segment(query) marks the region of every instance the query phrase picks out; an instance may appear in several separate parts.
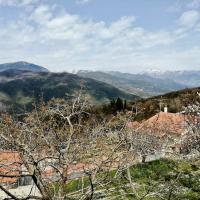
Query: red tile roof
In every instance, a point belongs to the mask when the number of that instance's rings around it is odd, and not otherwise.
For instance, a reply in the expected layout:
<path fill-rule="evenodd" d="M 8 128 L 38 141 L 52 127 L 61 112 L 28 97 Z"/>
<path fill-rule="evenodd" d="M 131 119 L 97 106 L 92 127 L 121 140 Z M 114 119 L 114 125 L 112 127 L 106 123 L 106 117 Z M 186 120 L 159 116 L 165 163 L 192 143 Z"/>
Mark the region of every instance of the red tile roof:
<path fill-rule="evenodd" d="M 12 184 L 16 183 L 21 172 L 23 163 L 21 161 L 19 153 L 15 152 L 7 151 L 2 151 L 4 152 L 0 152 L 0 175 L 17 176 L 12 178 L 0 176 L 0 183 L 11 184 Z M 72 164 L 68 166 L 66 170 L 68 175 L 71 175 L 75 173 L 79 173 L 84 171 L 85 170 L 93 169 L 97 166 L 90 164 L 78 163 L 76 164 Z M 53 168 L 49 166 L 42 172 L 43 178 L 51 178 L 55 176 L 56 174 L 56 170 Z"/>
<path fill-rule="evenodd" d="M 163 136 L 167 134 L 174 134 L 179 135 L 183 134 L 187 131 L 188 127 L 185 115 L 177 113 L 168 113 L 160 112 L 160 113 L 141 123 L 136 122 L 130 123 L 128 125 L 129 128 L 132 128 L 136 130 L 137 131 L 145 132 L 157 135 Z"/>
<path fill-rule="evenodd" d="M 0 174 L 2 175 L 19 176 L 20 174 L 20 170 L 22 163 L 19 154 L 16 152 L 6 151 L 2 151 L 4 152 L 0 152 Z M 11 184 L 16 182 L 17 181 L 17 177 L 15 178 L 4 177 L 0 177 L 0 183 L 9 183 Z"/>

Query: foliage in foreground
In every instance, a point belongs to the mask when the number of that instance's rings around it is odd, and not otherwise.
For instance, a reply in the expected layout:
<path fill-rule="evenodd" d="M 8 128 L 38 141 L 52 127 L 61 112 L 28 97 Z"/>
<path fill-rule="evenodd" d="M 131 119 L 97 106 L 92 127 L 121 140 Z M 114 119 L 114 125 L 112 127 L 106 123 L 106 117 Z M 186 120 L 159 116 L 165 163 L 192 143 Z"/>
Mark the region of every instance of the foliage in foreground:
<path fill-rule="evenodd" d="M 199 199 L 200 193 L 200 161 L 192 161 L 192 162 L 180 160 L 179 161 L 175 161 L 163 159 L 133 166 L 128 169 L 124 169 L 121 171 L 113 171 L 106 174 L 100 174 L 100 178 L 104 179 L 107 184 L 99 186 L 95 186 L 95 191 L 94 199 L 131 199 L 160 200 L 164 199 L 173 200 L 195 200 Z M 79 199 L 80 193 L 84 191 L 89 185 L 88 178 L 72 180 L 66 187 L 65 190 L 68 194 L 69 198 L 74 199 Z M 84 189 L 81 187 L 84 181 Z M 131 176 L 131 182 L 129 181 Z"/>

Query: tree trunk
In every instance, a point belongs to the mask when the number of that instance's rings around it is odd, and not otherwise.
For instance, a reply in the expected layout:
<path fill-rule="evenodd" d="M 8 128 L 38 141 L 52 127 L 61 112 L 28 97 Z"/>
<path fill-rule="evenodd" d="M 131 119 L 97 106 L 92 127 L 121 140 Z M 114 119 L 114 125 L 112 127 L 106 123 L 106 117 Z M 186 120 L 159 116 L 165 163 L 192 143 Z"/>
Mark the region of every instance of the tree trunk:
<path fill-rule="evenodd" d="M 28 159 L 26 159 L 23 155 L 23 153 L 21 153 L 20 156 L 22 160 L 23 163 L 27 169 L 29 173 L 32 177 L 34 183 L 40 192 L 41 195 L 44 200 L 52 200 L 52 198 L 49 190 L 46 185 L 43 181 L 41 177 L 41 173 L 37 166 L 38 165 L 31 165 L 28 163 Z"/>
<path fill-rule="evenodd" d="M 142 163 L 145 163 L 146 161 L 146 155 L 142 155 Z"/>

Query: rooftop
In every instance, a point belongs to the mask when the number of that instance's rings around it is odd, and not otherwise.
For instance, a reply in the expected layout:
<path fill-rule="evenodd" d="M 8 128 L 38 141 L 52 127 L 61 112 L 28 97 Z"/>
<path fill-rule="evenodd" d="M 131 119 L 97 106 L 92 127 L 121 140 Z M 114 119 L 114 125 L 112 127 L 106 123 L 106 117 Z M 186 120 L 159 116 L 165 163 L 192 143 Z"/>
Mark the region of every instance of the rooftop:
<path fill-rule="evenodd" d="M 171 113 L 161 112 L 159 113 L 147 120 L 142 122 L 143 123 L 134 122 L 128 123 L 128 127 L 130 128 L 134 128 L 136 131 L 149 132 L 149 133 L 158 135 L 163 136 L 167 134 L 171 134 L 180 135 L 184 134 L 188 129 L 188 125 L 186 120 L 186 116 L 182 114 L 176 113 Z"/>
<path fill-rule="evenodd" d="M 20 174 L 21 165 L 22 165 L 20 157 L 18 153 L 17 152 L 7 151 L 4 151 L 0 152 L 0 175 L 16 176 L 16 178 L 14 178 L 4 177 L 0 176 L 0 183 L 9 183 L 11 184 L 16 182 L 17 180 L 17 176 L 21 175 Z"/>

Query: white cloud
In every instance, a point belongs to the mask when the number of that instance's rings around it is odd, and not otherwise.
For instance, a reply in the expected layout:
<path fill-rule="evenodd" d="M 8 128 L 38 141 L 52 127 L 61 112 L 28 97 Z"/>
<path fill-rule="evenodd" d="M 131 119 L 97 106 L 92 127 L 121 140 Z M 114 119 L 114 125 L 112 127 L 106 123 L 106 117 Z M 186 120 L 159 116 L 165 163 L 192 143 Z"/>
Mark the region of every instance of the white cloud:
<path fill-rule="evenodd" d="M 200 0 L 174 0 L 174 3 L 167 8 L 167 11 L 172 12 L 181 12 L 193 9 L 199 9 L 200 7 Z"/>
<path fill-rule="evenodd" d="M 52 14 L 50 6 L 46 5 L 41 5 L 35 9 L 33 13 L 32 15 L 31 13 L 30 19 L 31 19 L 37 23 L 40 24 L 44 24 L 50 20 L 52 16 Z"/>
<path fill-rule="evenodd" d="M 196 9 L 200 8 L 200 0 L 194 0 L 190 1 L 187 5 L 187 7 L 191 9 L 192 7 L 192 9 Z"/>
<path fill-rule="evenodd" d="M 85 20 L 81 19 L 78 15 L 71 15 L 67 13 L 61 15 L 55 16 L 52 12 L 54 11 L 48 6 L 43 5 L 37 8 L 36 8 L 30 19 L 41 25 L 37 29 L 38 35 L 44 40 L 52 42 L 53 41 L 72 41 L 81 43 L 89 47 L 85 49 L 90 49 L 90 42 L 94 47 L 95 43 L 97 45 L 101 44 L 101 47 L 105 47 L 109 44 L 123 46 L 131 44 L 134 45 L 139 45 L 137 48 L 141 46 L 146 48 L 159 45 L 167 45 L 171 43 L 174 39 L 170 32 L 163 31 L 155 32 L 150 32 L 146 31 L 141 27 L 135 26 L 136 17 L 132 16 L 125 16 L 114 22 L 109 25 L 102 21 L 98 22 L 94 22 L 90 20 Z M 108 39 L 109 41 L 104 42 Z"/>
<path fill-rule="evenodd" d="M 45 1 L 43 0 L 0 0 L 0 5 L 3 6 L 23 6 L 32 5 L 42 1 Z"/>
<path fill-rule="evenodd" d="M 129 70 L 134 71 L 133 66 L 140 66 L 139 71 L 147 67 L 162 66 L 166 67 L 170 64 L 179 64 L 185 66 L 192 61 L 196 67 L 197 53 L 199 50 L 187 52 L 190 56 L 184 58 L 185 63 L 178 60 L 183 58 L 186 52 L 178 54 L 180 51 L 172 53 L 173 45 L 180 41 L 182 37 L 187 37 L 187 34 L 183 36 L 182 32 L 178 33 L 177 29 L 173 31 L 164 30 L 150 31 L 142 27 L 137 25 L 135 16 L 125 16 L 109 24 L 104 21 L 94 21 L 81 18 L 79 15 L 73 15 L 66 12 L 59 12 L 58 8 L 50 5 L 43 4 L 36 7 L 27 15 L 23 17 L 23 20 L 15 19 L 11 22 L 0 24 L 0 46 L 5 47 L 0 49 L 0 62 L 7 62 L 19 60 L 24 60 L 47 66 L 54 71 L 70 70 L 74 68 L 78 69 L 82 68 L 95 69 L 105 69 L 109 66 L 109 70 Z M 179 21 L 182 26 L 186 26 L 192 22 L 194 23 L 194 16 L 190 13 L 192 20 L 190 18 L 188 13 L 182 15 Z M 175 59 L 177 54 L 177 60 Z"/>
<path fill-rule="evenodd" d="M 181 16 L 179 20 L 179 24 L 184 27 L 188 28 L 192 28 L 193 27 L 199 22 L 200 16 L 199 12 L 196 10 L 190 10 L 185 12 L 184 12 Z"/>
<path fill-rule="evenodd" d="M 93 0 L 76 0 L 76 3 L 81 4 L 85 4 L 91 2 Z"/>

